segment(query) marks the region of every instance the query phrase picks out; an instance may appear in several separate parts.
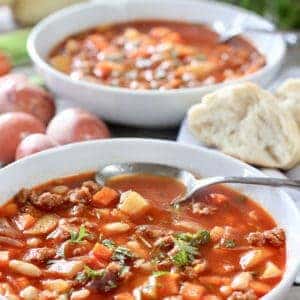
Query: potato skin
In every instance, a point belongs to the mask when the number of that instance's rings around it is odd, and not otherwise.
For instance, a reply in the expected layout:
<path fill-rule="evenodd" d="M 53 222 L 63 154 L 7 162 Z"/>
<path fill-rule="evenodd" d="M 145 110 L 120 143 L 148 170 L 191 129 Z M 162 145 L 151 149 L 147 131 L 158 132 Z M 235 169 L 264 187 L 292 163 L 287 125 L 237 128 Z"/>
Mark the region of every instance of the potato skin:
<path fill-rule="evenodd" d="M 50 148 L 56 147 L 58 144 L 50 137 L 45 134 L 37 133 L 33 134 L 31 134 L 24 138 L 17 147 L 15 159 L 17 160 L 22 158 L 33 154 Z"/>
<path fill-rule="evenodd" d="M 92 114 L 82 109 L 75 108 L 71 108 L 63 111 L 56 115 L 51 121 L 48 126 L 47 130 L 47 134 L 60 144 L 67 144 L 75 142 L 98 139 L 108 138 L 110 137 L 110 133 L 105 123 L 101 120 Z"/>
<path fill-rule="evenodd" d="M 11 63 L 8 57 L 4 54 L 0 52 L 0 76 L 2 76 L 10 72 L 12 65 L 11 67 Z"/>
<path fill-rule="evenodd" d="M 44 89 L 29 82 L 26 76 L 19 74 L 10 74 L 5 76 L 0 79 L 0 113 L 13 112 L 23 112 L 31 114 L 40 119 L 46 126 L 55 113 L 55 105 L 54 100 L 51 94 L 44 90 Z"/>
<path fill-rule="evenodd" d="M 21 140 L 31 133 L 45 133 L 45 126 L 40 120 L 29 114 L 21 112 L 16 112 L 12 113 L 6 113 L 0 116 L 0 164 L 6 164 L 14 161 L 16 149 Z"/>

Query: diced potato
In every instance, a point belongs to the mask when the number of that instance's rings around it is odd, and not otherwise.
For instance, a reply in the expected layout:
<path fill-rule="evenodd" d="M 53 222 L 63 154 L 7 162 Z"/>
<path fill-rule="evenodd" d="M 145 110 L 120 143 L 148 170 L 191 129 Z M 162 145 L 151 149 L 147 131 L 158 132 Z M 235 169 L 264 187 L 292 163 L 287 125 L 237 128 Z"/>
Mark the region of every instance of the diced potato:
<path fill-rule="evenodd" d="M 240 273 L 234 277 L 231 283 L 231 288 L 235 290 L 246 290 L 249 286 L 251 279 L 252 281 L 252 276 L 250 272 L 242 272 Z"/>
<path fill-rule="evenodd" d="M 9 263 L 9 268 L 13 271 L 20 274 L 25 275 L 29 277 L 39 277 L 42 275 L 42 271 L 37 266 L 33 265 L 33 264 L 18 260 L 10 260 Z"/>
<path fill-rule="evenodd" d="M 109 223 L 104 225 L 102 228 L 103 231 L 107 234 L 117 234 L 126 233 L 129 229 L 130 231 L 130 225 L 126 223 L 118 222 L 112 222 L 114 223 Z"/>
<path fill-rule="evenodd" d="M 257 249 L 248 251 L 247 253 L 242 256 L 240 260 L 240 264 L 243 270 L 247 270 L 261 263 L 270 257 L 272 254 L 268 249 L 262 248 L 264 249 Z"/>
<path fill-rule="evenodd" d="M 0 267 L 6 267 L 8 265 L 9 259 L 9 251 L 0 251 Z"/>
<path fill-rule="evenodd" d="M 29 229 L 24 231 L 25 234 L 32 235 L 42 235 L 47 234 L 54 230 L 56 227 L 58 223 L 58 217 L 55 215 L 51 214 L 47 214 L 38 219 L 38 221 Z"/>
<path fill-rule="evenodd" d="M 79 260 L 75 261 L 59 260 L 49 266 L 48 271 L 50 273 L 58 274 L 65 278 L 71 279 L 75 276 L 82 270 L 84 266 L 84 262 Z"/>
<path fill-rule="evenodd" d="M 39 292 L 37 288 L 36 290 L 36 288 L 32 286 L 29 286 L 27 287 L 22 290 L 21 289 L 20 295 L 22 299 L 27 300 L 38 300 L 39 298 Z"/>
<path fill-rule="evenodd" d="M 137 217 L 143 214 L 148 210 L 150 206 L 148 200 L 147 200 L 135 191 L 128 191 L 124 193 L 122 193 L 120 200 L 119 209 L 123 212 L 127 214 L 132 217 Z"/>
<path fill-rule="evenodd" d="M 64 293 L 70 290 L 71 286 L 70 282 L 60 279 L 51 279 L 47 280 L 44 280 L 42 283 L 43 287 L 48 290 L 57 292 L 59 294 Z"/>
<path fill-rule="evenodd" d="M 280 277 L 282 275 L 282 271 L 272 262 L 271 263 L 270 261 L 266 263 L 266 266 L 264 271 L 261 277 L 261 279 L 267 279 Z"/>
<path fill-rule="evenodd" d="M 205 293 L 206 292 L 206 288 L 202 286 L 197 284 L 193 284 L 188 282 L 185 282 L 182 286 L 180 290 L 180 294 L 182 295 L 183 300 L 195 300 L 202 299 L 202 297 Z"/>
<path fill-rule="evenodd" d="M 254 291 L 257 295 L 262 296 L 266 294 L 271 290 L 271 286 L 262 282 L 257 281 L 254 281 L 250 282 L 250 288 L 254 290 Z"/>
<path fill-rule="evenodd" d="M 134 241 L 131 241 L 127 242 L 126 246 L 136 257 L 141 258 L 147 259 L 148 258 L 148 254 L 146 250 L 141 246 L 139 242 L 132 240 Z"/>

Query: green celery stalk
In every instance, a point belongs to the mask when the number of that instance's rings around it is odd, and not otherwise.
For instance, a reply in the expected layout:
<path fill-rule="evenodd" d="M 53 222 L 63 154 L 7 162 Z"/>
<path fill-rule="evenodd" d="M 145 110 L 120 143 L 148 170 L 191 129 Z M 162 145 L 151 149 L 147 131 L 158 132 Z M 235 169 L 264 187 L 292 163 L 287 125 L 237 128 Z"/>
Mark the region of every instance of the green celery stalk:
<path fill-rule="evenodd" d="M 30 32 L 31 28 L 25 28 L 27 29 L 22 29 L 11 32 L 5 33 L 0 34 L 0 51 L 9 56 L 14 67 L 15 66 L 16 66 L 24 64 L 31 62 L 30 61 L 26 46 L 28 36 Z"/>

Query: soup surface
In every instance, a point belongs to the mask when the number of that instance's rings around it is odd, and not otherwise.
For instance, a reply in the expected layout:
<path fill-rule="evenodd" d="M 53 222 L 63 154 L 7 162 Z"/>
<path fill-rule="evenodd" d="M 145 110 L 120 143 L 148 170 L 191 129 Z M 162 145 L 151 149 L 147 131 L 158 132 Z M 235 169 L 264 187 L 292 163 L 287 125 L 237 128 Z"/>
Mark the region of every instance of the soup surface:
<path fill-rule="evenodd" d="M 218 34 L 205 25 L 171 21 L 151 20 L 142 20 L 98 27 L 69 37 L 54 49 L 50 56 L 50 62 L 54 68 L 68 74 L 74 79 L 81 79 L 107 85 L 135 89 L 172 89 L 196 87 L 208 84 L 216 83 L 240 77 L 254 72 L 261 68 L 265 65 L 265 59 L 251 43 L 242 37 L 236 37 L 225 43 L 220 43 Z"/>
<path fill-rule="evenodd" d="M 149 300 L 153 299 L 176 300 L 255 300 L 269 292 L 281 279 L 285 266 L 285 234 L 262 208 L 246 197 L 223 186 L 216 186 L 208 189 L 195 198 L 193 203 L 180 206 L 170 206 L 171 201 L 185 192 L 184 185 L 170 178 L 145 175 L 129 175 L 115 178 L 104 187 L 100 186 L 93 180 L 95 174 L 83 174 L 67 178 L 55 180 L 32 189 L 23 189 L 10 201 L 0 208 L 0 294 L 12 299 L 39 300 L 58 299 L 62 300 L 97 299 L 132 300 L 136 299 Z"/>

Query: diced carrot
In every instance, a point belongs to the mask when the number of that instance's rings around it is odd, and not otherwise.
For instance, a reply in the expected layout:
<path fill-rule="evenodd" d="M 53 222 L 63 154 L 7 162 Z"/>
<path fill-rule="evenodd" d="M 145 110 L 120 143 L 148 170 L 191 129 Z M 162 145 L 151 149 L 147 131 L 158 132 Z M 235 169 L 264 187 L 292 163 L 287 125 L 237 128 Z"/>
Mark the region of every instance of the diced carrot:
<path fill-rule="evenodd" d="M 117 199 L 119 195 L 118 192 L 112 189 L 107 187 L 103 187 L 102 189 L 95 194 L 93 195 L 92 202 L 95 206 L 107 206 L 113 203 Z"/>
<path fill-rule="evenodd" d="M 66 55 L 57 55 L 53 57 L 50 60 L 51 65 L 55 67 L 54 68 L 64 73 L 69 73 L 71 68 L 72 60 L 70 56 Z"/>
<path fill-rule="evenodd" d="M 23 214 L 19 216 L 17 220 L 17 225 L 20 230 L 24 230 L 29 228 L 33 226 L 36 220 L 34 217 L 29 214 Z"/>
<path fill-rule="evenodd" d="M 108 41 L 102 36 L 99 34 L 90 34 L 86 39 L 88 46 L 90 44 L 98 50 L 102 50 L 108 47 L 109 45 Z"/>
<path fill-rule="evenodd" d="M 204 295 L 206 291 L 205 287 L 202 286 L 197 284 L 193 284 L 188 282 L 185 282 L 182 286 L 180 290 L 180 294 L 182 295 L 183 299 L 184 300 L 199 300 Z"/>
<path fill-rule="evenodd" d="M 173 273 L 167 273 L 169 274 L 162 275 L 156 278 L 157 288 L 157 293 L 163 297 L 167 296 L 176 295 L 179 293 L 179 274 Z"/>
<path fill-rule="evenodd" d="M 25 277 L 19 277 L 14 280 L 15 281 L 14 284 L 19 290 L 21 290 L 30 285 L 30 281 Z"/>
<path fill-rule="evenodd" d="M 0 54 L 0 76 L 7 74 L 11 69 L 11 63 L 9 59 L 5 54 L 1 53 Z"/>
<path fill-rule="evenodd" d="M 114 296 L 114 300 L 134 300 L 134 298 L 130 293 L 124 292 L 125 293 L 121 293 Z"/>
<path fill-rule="evenodd" d="M 260 296 L 262 296 L 268 293 L 271 289 L 270 285 L 267 284 L 262 282 L 256 281 L 251 281 L 250 284 L 250 288 L 252 288 L 255 292 L 257 294 Z"/>
<path fill-rule="evenodd" d="M 114 62 L 108 61 L 101 61 L 96 64 L 94 68 L 94 74 L 98 77 L 102 78 L 106 78 L 110 75 L 112 71 L 122 71 L 123 69 L 122 65 L 119 64 Z"/>
<path fill-rule="evenodd" d="M 0 251 L 0 268 L 5 267 L 8 265 L 9 259 L 9 253 L 10 255 L 9 251 Z"/>
<path fill-rule="evenodd" d="M 220 300 L 222 299 L 218 296 L 214 295 L 206 295 L 202 298 L 200 299 L 203 300 Z"/>
<path fill-rule="evenodd" d="M 1 208 L 0 209 L 0 215 L 4 216 L 5 217 L 9 217 L 13 216 L 17 213 L 18 209 L 17 205 L 15 203 L 11 202 L 5 205 Z"/>
<path fill-rule="evenodd" d="M 154 27 L 150 30 L 149 34 L 151 34 L 149 35 L 157 39 L 161 39 L 172 32 L 171 31 L 169 28 L 161 26 L 157 26 L 159 27 Z"/>
<path fill-rule="evenodd" d="M 93 248 L 92 251 L 93 255 L 98 259 L 101 261 L 109 261 L 112 255 L 112 250 L 105 246 L 99 243 L 96 243 Z"/>
<path fill-rule="evenodd" d="M 210 276 L 200 276 L 198 279 L 199 283 L 205 285 L 223 285 L 221 284 L 229 285 L 231 281 L 229 277 L 225 277 L 214 275 Z"/>

